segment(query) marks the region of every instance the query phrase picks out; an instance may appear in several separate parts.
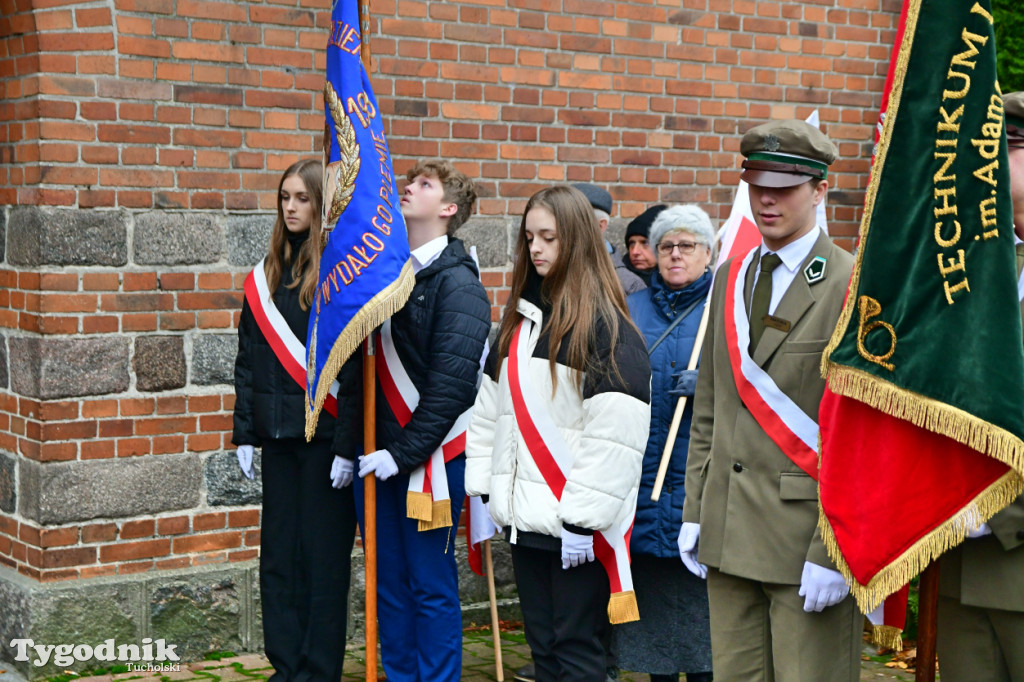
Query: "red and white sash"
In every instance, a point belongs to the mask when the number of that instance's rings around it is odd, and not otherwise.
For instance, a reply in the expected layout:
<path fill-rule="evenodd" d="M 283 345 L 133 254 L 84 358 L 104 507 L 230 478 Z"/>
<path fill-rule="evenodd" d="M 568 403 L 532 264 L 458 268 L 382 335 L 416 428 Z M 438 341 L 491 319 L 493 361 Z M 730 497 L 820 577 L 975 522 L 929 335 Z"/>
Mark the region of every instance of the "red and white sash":
<path fill-rule="evenodd" d="M 560 501 L 573 463 L 573 456 L 553 421 L 545 404 L 530 378 L 529 366 L 539 335 L 540 326 L 525 318 L 516 329 L 511 345 L 508 361 L 508 377 L 516 421 L 528 450 L 553 494 Z M 594 533 L 594 553 L 608 574 L 611 591 L 608 612 L 610 622 L 614 624 L 640 620 L 630 572 L 629 541 L 634 519 L 635 499 L 632 512 L 615 527 Z"/>
<path fill-rule="evenodd" d="M 432 453 L 429 459 L 410 474 L 409 489 L 407 495 L 407 517 L 419 520 L 419 531 L 451 526 L 452 522 L 449 490 L 444 464 L 465 451 L 466 433 L 472 412 L 470 407 L 458 417 L 439 448 Z M 395 347 L 391 331 L 391 320 L 387 319 L 381 327 L 377 342 L 376 367 L 379 381 L 390 409 L 402 427 L 408 423 L 419 402 L 419 393 L 402 364 Z"/>
<path fill-rule="evenodd" d="M 244 295 L 259 328 L 268 342 L 277 358 L 292 378 L 305 390 L 307 385 L 306 356 L 305 344 L 296 337 L 277 308 L 268 287 L 264 267 L 264 257 L 249 274 L 244 283 Z M 337 417 L 337 397 L 339 386 L 334 380 L 324 404 L 324 409 L 333 416 Z"/>
<path fill-rule="evenodd" d="M 725 327 L 728 353 L 739 395 L 757 422 L 788 458 L 816 481 L 818 477 L 818 424 L 780 390 L 768 373 L 755 363 L 748 352 L 749 340 L 749 324 L 743 296 L 744 274 L 759 248 L 753 248 L 740 263 L 734 259 L 730 266 L 726 289 L 725 312 Z"/>

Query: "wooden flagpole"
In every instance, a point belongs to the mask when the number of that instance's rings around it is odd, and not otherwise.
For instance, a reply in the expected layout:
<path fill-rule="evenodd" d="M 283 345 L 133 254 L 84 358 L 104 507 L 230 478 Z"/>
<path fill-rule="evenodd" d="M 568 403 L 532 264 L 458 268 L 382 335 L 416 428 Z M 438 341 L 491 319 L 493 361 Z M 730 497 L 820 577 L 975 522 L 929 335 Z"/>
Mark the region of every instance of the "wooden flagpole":
<path fill-rule="evenodd" d="M 376 519 L 376 475 L 371 475 L 363 478 L 364 492 L 364 533 L 363 537 L 365 584 L 365 680 L 377 681 L 377 645 L 378 635 L 377 612 L 377 570 Z M 375 358 L 372 334 L 363 343 L 363 396 L 364 418 L 364 452 L 368 454 L 376 450 L 375 427 Z M 368 75 L 371 68 L 370 39 L 370 17 L 369 0 L 358 0 L 360 28 L 360 57 Z"/>
<path fill-rule="evenodd" d="M 483 541 L 489 597 L 493 641 L 494 645 L 496 678 L 497 682 L 503 682 L 504 678 L 501 646 L 500 639 L 500 631 L 496 600 L 496 595 L 491 544 L 491 539 Z"/>
<path fill-rule="evenodd" d="M 376 510 L 376 476 L 372 474 L 363 478 L 364 494 L 364 515 L 363 534 L 365 589 L 365 631 L 366 681 L 377 681 L 377 581 Z M 364 416 L 364 450 L 367 454 L 376 450 L 375 435 L 375 356 L 371 334 L 363 343 L 363 394 Z"/>
<path fill-rule="evenodd" d="M 668 434 L 651 495 L 651 501 L 658 501 L 664 482 L 681 421 L 687 401 L 687 396 L 681 396 L 678 400 Z M 689 370 L 696 369 L 708 322 L 710 307 L 710 297 L 705 305 L 687 368 Z"/>
<path fill-rule="evenodd" d="M 939 561 L 934 561 L 921 572 L 919 587 L 919 597 L 917 649 L 915 682 L 935 682 L 936 671 L 937 606 L 939 587 Z"/>

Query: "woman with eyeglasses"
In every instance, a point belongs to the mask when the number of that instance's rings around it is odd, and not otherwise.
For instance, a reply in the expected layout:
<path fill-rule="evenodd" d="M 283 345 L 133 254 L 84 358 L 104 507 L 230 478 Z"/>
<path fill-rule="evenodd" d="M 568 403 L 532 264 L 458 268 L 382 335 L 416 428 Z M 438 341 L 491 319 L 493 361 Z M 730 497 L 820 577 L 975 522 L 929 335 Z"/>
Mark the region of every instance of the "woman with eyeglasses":
<path fill-rule="evenodd" d="M 658 262 L 649 287 L 626 298 L 631 316 L 647 341 L 652 374 L 650 433 L 644 456 L 634 525 L 630 544 L 634 587 L 641 620 L 614 627 L 614 648 L 620 669 L 649 673 L 652 682 L 676 681 L 684 671 L 688 682 L 706 682 L 712 679 L 708 601 L 705 581 L 691 574 L 681 563 L 676 542 L 682 511 L 692 403 L 687 405 L 672 452 L 669 468 L 658 502 L 651 501 L 651 494 L 678 397 L 693 395 L 697 371 L 686 370 L 711 284 L 711 263 L 715 233 L 708 215 L 696 205 L 675 205 L 659 213 L 650 228 L 650 241 Z"/>

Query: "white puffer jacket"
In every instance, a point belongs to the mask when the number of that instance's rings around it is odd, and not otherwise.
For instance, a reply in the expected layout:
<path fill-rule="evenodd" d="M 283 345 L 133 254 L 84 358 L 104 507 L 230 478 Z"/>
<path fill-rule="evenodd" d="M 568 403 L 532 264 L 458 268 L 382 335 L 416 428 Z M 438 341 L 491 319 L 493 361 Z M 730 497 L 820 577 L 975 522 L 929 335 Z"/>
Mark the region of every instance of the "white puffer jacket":
<path fill-rule="evenodd" d="M 515 418 L 505 357 L 497 383 L 487 371 L 476 400 L 467 438 L 465 482 L 468 495 L 489 495 L 489 511 L 496 524 L 512 528 L 514 542 L 516 529 L 560 538 L 563 524 L 599 531 L 607 530 L 633 514 L 650 421 L 650 367 L 643 340 L 629 323 L 621 319 L 615 354 L 620 376 L 585 377 L 582 399 L 574 381 L 575 371 L 560 363 L 557 367 L 557 389 L 553 395 L 545 335 L 530 351 L 529 371 L 536 390 L 572 455 L 572 464 L 560 502 L 549 488 L 526 445 Z M 539 326 L 544 324 L 540 307 L 520 298 L 518 311 Z M 609 334 L 598 331 L 596 341 L 598 361 L 608 360 L 610 344 Z M 488 365 L 493 368 L 498 350 L 495 344 Z"/>

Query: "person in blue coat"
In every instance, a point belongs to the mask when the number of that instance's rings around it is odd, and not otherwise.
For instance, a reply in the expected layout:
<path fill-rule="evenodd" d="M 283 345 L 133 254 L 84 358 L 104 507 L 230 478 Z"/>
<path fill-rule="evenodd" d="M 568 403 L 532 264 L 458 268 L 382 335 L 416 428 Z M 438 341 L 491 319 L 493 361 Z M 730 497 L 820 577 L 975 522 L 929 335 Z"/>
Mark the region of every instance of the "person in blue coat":
<path fill-rule="evenodd" d="M 652 682 L 676 681 L 683 671 L 688 682 L 706 682 L 712 679 L 708 601 L 705 581 L 688 572 L 679 559 L 677 539 L 684 498 L 684 482 L 692 407 L 688 403 L 677 433 L 666 477 L 658 502 L 650 499 L 678 398 L 685 395 L 692 398 L 697 371 L 687 369 L 712 280 L 711 265 L 715 235 L 709 216 L 696 205 L 675 205 L 659 213 L 651 227 L 649 240 L 658 262 L 649 287 L 626 298 L 631 316 L 647 341 L 652 373 L 650 433 L 644 456 L 635 520 L 630 543 L 633 579 L 641 620 L 614 627 L 614 649 L 620 669 L 649 673 Z"/>

